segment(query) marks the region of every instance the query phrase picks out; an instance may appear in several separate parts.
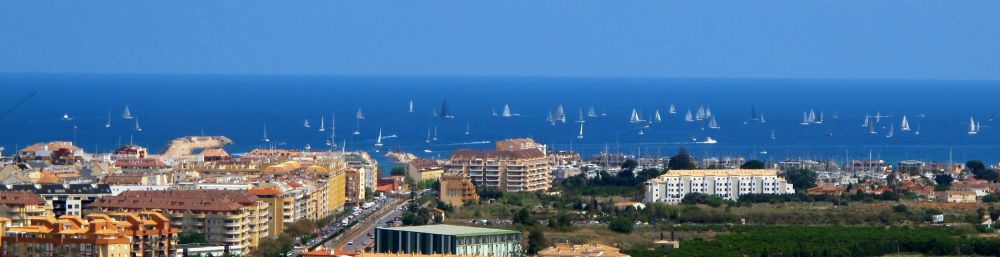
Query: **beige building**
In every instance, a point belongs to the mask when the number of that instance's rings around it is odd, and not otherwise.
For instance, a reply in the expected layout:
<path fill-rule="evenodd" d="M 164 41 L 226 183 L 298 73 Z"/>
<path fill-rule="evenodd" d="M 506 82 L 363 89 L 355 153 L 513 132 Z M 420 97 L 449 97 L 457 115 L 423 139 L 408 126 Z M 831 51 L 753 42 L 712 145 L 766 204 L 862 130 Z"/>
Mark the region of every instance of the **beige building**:
<path fill-rule="evenodd" d="M 600 244 L 585 244 L 579 245 L 563 243 L 557 243 L 550 247 L 538 252 L 537 257 L 631 257 L 628 255 L 620 252 L 618 248 Z"/>
<path fill-rule="evenodd" d="M 406 168 L 407 176 L 416 183 L 418 183 L 427 180 L 437 180 L 441 177 L 445 170 L 443 165 L 434 160 L 422 159 L 415 159 L 408 162 Z"/>
<path fill-rule="evenodd" d="M 977 202 L 976 192 L 972 191 L 939 191 L 934 193 L 936 193 L 936 197 L 938 200 L 950 203 L 973 203 Z"/>
<path fill-rule="evenodd" d="M 181 233 L 198 233 L 204 235 L 209 244 L 227 245 L 232 253 L 248 253 L 259 245 L 260 240 L 268 236 L 271 219 L 268 203 L 260 199 L 248 191 L 238 190 L 171 190 L 169 191 L 125 191 L 116 196 L 103 197 L 87 207 L 93 210 L 103 212 L 135 212 L 159 210 L 169 217 L 172 226 L 180 228 Z"/>
<path fill-rule="evenodd" d="M 10 226 L 28 226 L 31 218 L 49 216 L 53 216 L 53 207 L 47 204 L 45 200 L 40 196 L 34 193 L 25 191 L 0 191 L 0 217 L 10 219 Z"/>
<path fill-rule="evenodd" d="M 441 201 L 456 208 L 460 208 L 467 202 L 479 202 L 479 196 L 473 183 L 467 174 L 467 170 L 465 170 L 461 173 L 455 174 L 448 174 L 442 175 L 439 181 L 439 197 Z"/>
<path fill-rule="evenodd" d="M 674 170 L 645 182 L 644 202 L 662 202 L 670 204 L 679 204 L 687 193 L 698 193 L 718 196 L 727 200 L 737 200 L 740 195 L 751 194 L 794 194 L 795 192 L 792 184 L 785 181 L 785 179 L 777 176 L 777 171 L 772 169 L 721 169 L 717 170 Z"/>
<path fill-rule="evenodd" d="M 552 178 L 552 171 L 550 161 L 546 156 L 543 146 L 518 149 L 523 146 L 536 146 L 521 140 L 511 143 L 498 142 L 498 148 L 505 150 L 490 151 L 463 149 L 455 151 L 450 158 L 447 167 L 448 173 L 458 173 L 466 168 L 473 183 L 478 187 L 490 187 L 509 192 L 534 191 L 545 191 L 551 186 Z"/>

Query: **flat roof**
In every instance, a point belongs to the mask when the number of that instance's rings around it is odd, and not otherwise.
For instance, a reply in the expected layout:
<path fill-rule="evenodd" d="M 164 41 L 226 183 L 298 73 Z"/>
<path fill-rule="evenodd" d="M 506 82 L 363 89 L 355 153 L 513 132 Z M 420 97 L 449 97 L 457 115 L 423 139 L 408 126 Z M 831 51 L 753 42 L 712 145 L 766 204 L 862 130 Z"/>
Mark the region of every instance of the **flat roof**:
<path fill-rule="evenodd" d="M 465 226 L 446 225 L 442 225 L 437 225 L 410 226 L 400 227 L 379 228 L 379 229 L 422 233 L 446 235 L 459 236 L 473 236 L 490 235 L 515 234 L 522 234 L 518 231 L 497 229 Z"/>

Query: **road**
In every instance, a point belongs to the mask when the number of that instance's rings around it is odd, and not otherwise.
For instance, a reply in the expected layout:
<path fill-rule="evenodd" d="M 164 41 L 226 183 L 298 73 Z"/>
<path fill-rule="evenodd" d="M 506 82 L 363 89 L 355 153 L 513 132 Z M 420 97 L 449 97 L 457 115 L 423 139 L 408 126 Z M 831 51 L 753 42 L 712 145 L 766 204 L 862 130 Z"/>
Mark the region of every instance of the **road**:
<path fill-rule="evenodd" d="M 391 204 L 387 205 L 383 208 L 373 215 L 369 215 L 367 218 L 351 228 L 345 233 L 341 235 L 337 238 L 326 243 L 324 246 L 329 249 L 340 249 L 354 251 L 362 250 L 366 246 L 375 243 L 368 235 L 370 233 L 374 234 L 374 229 L 379 226 L 384 226 L 386 220 L 393 220 L 401 215 L 401 211 L 397 207 L 406 205 L 409 200 L 399 200 Z M 348 245 L 352 240 L 354 244 Z"/>

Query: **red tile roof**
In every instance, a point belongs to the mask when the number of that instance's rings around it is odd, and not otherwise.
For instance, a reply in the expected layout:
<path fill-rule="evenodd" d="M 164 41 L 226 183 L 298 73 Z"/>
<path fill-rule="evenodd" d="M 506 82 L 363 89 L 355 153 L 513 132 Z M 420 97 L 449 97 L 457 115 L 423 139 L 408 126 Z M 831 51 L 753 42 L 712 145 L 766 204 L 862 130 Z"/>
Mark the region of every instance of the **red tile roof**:
<path fill-rule="evenodd" d="M 106 196 L 89 205 L 92 208 L 123 209 L 135 210 L 139 209 L 144 210 L 159 209 L 179 211 L 237 211 L 243 206 L 256 204 L 258 198 L 253 194 L 247 191 L 237 190 L 170 190 L 168 191 L 127 191 L 115 196 Z"/>
<path fill-rule="evenodd" d="M 2 191 L 0 194 L 0 205 L 16 205 L 20 206 L 29 205 L 42 205 L 47 204 L 42 197 L 34 193 L 25 191 Z"/>

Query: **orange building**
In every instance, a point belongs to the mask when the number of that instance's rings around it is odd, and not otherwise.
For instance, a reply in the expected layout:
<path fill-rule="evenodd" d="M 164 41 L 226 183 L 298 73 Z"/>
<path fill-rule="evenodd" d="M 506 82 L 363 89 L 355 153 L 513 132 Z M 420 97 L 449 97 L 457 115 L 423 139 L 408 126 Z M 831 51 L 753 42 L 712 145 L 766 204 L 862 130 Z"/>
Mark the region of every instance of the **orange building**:
<path fill-rule="evenodd" d="M 117 223 L 107 218 L 99 218 L 92 220 L 87 220 L 74 216 L 64 216 L 57 219 L 51 216 L 32 218 L 29 225 L 0 230 L 5 230 L 3 235 L 0 256 L 5 257 L 40 257 L 63 256 L 84 256 L 107 257 L 129 256 L 131 252 L 130 239 L 120 234 L 117 227 Z M 8 224 L 1 226 L 6 228 Z"/>

